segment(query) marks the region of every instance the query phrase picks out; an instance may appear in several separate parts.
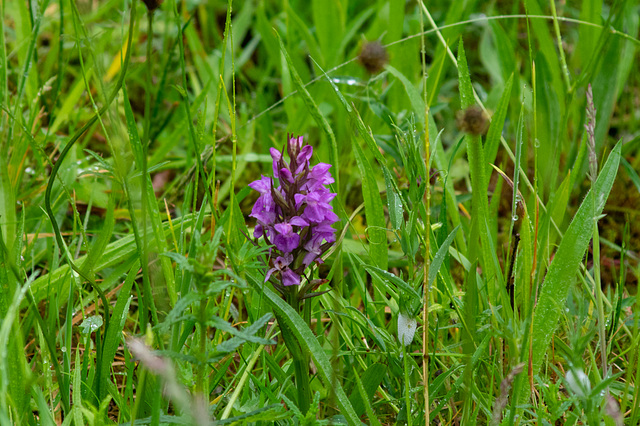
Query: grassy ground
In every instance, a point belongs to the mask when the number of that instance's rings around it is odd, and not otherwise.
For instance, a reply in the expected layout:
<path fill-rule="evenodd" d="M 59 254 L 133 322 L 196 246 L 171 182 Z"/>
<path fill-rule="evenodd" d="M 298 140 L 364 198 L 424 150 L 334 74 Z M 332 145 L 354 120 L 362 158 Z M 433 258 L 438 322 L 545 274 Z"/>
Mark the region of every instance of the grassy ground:
<path fill-rule="evenodd" d="M 375 0 L 178 2 L 32 0 L 1 3 L 0 62 L 0 344 L 0 424 L 307 424 L 576 424 L 637 425 L 640 421 L 640 298 L 638 290 L 640 245 L 640 75 L 637 70 L 640 12 L 638 1 L 511 2 Z M 331 163 L 338 242 L 312 276 L 329 280 L 298 311 L 265 282 L 267 248 L 249 241 L 256 220 L 248 216 L 258 195 L 246 185 L 271 171 L 270 147 L 283 148 L 288 131 L 302 136 L 315 148 L 311 163 Z M 299 390 L 305 373 L 310 377 L 310 400 Z M 308 355 L 302 372 L 292 347 Z M 406 333 L 416 321 L 417 331 L 411 340 Z"/>

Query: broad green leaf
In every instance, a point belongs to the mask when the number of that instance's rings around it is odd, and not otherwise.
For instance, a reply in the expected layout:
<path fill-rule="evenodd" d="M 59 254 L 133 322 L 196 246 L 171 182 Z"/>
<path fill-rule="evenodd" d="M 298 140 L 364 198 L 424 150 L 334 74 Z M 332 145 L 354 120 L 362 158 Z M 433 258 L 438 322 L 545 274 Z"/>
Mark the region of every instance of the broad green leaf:
<path fill-rule="evenodd" d="M 267 287 L 251 274 L 246 275 L 253 286 L 253 287 L 265 297 L 267 301 L 272 307 L 276 315 L 279 320 L 285 321 L 287 328 L 291 330 L 303 350 L 309 354 L 315 365 L 321 378 L 326 386 L 332 386 L 342 415 L 345 417 L 349 425 L 360 425 L 360 421 L 341 385 L 339 381 L 335 378 L 331 363 L 325 352 L 325 350 L 319 343 L 317 339 L 299 314 L 277 294 Z"/>
<path fill-rule="evenodd" d="M 356 413 L 360 416 L 369 411 L 370 402 L 387 372 L 387 365 L 380 363 L 372 363 L 366 370 L 360 379 L 359 374 L 355 374 L 356 384 L 359 392 L 353 392 L 350 399 Z"/>
<path fill-rule="evenodd" d="M 537 304 L 534 312 L 532 342 L 532 371 L 534 375 L 539 371 L 565 305 L 566 299 L 571 285 L 575 280 L 578 269 L 593 233 L 593 222 L 602 212 L 616 176 L 621 156 L 621 143 L 618 143 L 610 154 L 599 175 L 594 186 L 587 194 L 562 239 L 541 287 Z M 522 393 L 520 398 L 526 398 L 528 394 Z M 595 199 L 596 211 L 594 211 L 594 195 Z M 521 386 L 526 384 L 522 381 Z"/>

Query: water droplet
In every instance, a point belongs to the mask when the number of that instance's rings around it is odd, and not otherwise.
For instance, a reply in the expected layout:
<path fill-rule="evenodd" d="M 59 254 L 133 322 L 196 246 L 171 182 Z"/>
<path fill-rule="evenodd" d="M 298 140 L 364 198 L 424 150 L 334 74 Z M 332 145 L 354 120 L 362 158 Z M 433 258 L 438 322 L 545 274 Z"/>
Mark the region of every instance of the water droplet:
<path fill-rule="evenodd" d="M 517 220 L 518 222 L 518 215 L 516 214 L 515 213 L 512 217 L 512 221 L 516 222 Z"/>
<path fill-rule="evenodd" d="M 536 138 L 534 144 L 535 148 L 539 148 L 540 146 L 540 142 L 538 138 Z"/>
<path fill-rule="evenodd" d="M 344 77 L 336 77 L 331 79 L 333 83 L 340 84 L 345 84 L 350 86 L 357 85 L 358 81 L 354 78 Z"/>
<path fill-rule="evenodd" d="M 60 348 L 61 352 L 66 353 L 66 349 L 67 350 L 65 346 L 63 346 Z"/>

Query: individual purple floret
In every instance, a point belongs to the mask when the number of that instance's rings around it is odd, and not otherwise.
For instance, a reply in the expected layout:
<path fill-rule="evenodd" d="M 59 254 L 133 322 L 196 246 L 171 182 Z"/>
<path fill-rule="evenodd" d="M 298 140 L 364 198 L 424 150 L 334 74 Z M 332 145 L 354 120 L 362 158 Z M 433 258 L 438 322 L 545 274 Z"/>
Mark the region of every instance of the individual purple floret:
<path fill-rule="evenodd" d="M 339 220 L 330 203 L 336 194 L 330 192 L 326 186 L 334 182 L 329 170 L 332 165 L 320 163 L 311 168 L 309 163 L 313 153 L 313 147 L 304 143 L 303 137 L 289 137 L 286 145 L 282 151 L 270 148 L 274 179 L 264 176 L 248 185 L 260 193 L 250 215 L 258 221 L 253 232 L 255 238 L 264 238 L 267 244 L 271 245 L 269 263 L 270 268 L 266 275 L 265 282 L 273 276 L 279 277 L 279 281 L 285 286 L 299 285 L 305 269 L 315 263 L 322 263 L 322 257 L 335 241 L 335 229 L 331 226 Z M 285 148 L 290 162 L 285 161 L 284 153 Z M 278 178 L 279 187 L 273 180 Z"/>

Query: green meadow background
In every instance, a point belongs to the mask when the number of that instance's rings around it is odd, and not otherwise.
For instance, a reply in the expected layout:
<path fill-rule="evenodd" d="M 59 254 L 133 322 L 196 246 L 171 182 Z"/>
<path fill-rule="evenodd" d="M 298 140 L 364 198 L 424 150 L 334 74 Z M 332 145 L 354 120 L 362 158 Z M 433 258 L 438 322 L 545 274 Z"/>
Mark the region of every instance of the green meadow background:
<path fill-rule="evenodd" d="M 638 1 L 568 1 L 264 0 L 226 1 L 17 0 L 0 2 L 0 383 L 0 425 L 233 424 L 636 425 L 640 423 L 640 298 L 638 290 L 640 245 L 640 75 L 638 71 L 640 8 Z M 270 147 L 281 149 L 288 133 L 302 136 L 315 148 L 312 161 L 332 164 L 337 242 L 315 275 L 327 279 L 318 296 L 304 300 L 311 317 L 304 319 L 264 279 L 268 247 L 252 238 L 255 221 L 248 216 L 258 195 L 246 185 L 271 171 Z M 282 334 L 309 355 L 312 401 L 299 401 L 291 355 Z M 415 338 L 402 344 L 397 333 L 416 320 Z"/>

